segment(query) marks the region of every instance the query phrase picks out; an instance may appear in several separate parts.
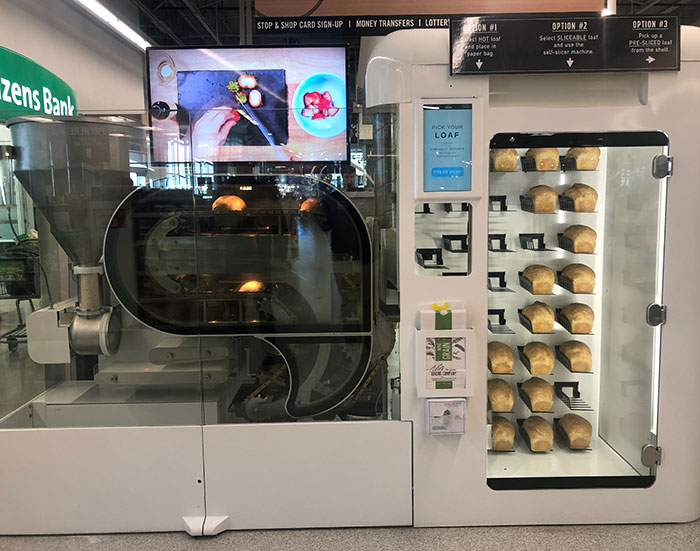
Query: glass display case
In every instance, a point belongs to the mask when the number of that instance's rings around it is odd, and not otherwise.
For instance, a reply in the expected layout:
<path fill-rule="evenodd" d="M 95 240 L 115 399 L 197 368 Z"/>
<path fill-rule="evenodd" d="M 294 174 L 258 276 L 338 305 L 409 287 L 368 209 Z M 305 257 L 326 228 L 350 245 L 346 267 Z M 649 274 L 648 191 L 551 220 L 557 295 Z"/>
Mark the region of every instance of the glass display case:
<path fill-rule="evenodd" d="M 660 132 L 588 134 L 498 134 L 491 139 L 489 184 L 488 329 L 488 485 L 495 489 L 593 487 L 646 487 L 654 482 L 655 464 L 645 458 L 645 446 L 656 446 L 660 345 L 660 320 L 666 198 L 666 174 L 655 171 L 667 154 L 668 138 Z"/>

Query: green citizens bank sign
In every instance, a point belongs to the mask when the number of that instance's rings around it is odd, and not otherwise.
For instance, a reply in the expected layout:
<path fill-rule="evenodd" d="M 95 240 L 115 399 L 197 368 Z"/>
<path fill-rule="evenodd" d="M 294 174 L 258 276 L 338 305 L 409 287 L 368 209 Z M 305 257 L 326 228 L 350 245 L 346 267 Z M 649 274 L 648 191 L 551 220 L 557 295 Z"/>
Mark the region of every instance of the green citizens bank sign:
<path fill-rule="evenodd" d="M 36 63 L 23 56 L 5 48 L 0 47 L 0 119 L 7 119 L 13 117 L 33 114 L 54 115 L 75 115 L 77 106 L 75 91 L 62 80 Z"/>

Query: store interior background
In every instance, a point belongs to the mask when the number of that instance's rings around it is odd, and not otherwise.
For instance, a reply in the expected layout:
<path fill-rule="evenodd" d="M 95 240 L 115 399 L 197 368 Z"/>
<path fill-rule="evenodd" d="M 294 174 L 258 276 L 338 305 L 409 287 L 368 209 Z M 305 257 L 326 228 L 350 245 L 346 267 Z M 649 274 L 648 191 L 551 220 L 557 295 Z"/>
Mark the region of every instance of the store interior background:
<path fill-rule="evenodd" d="M 144 110 L 144 67 L 143 52 L 127 42 L 91 16 L 75 0 L 0 0 L 0 34 L 2 45 L 23 54 L 57 75 L 75 89 L 81 112 L 131 112 Z M 261 44 L 349 44 L 349 100 L 353 102 L 352 124 L 357 131 L 364 122 L 362 112 L 364 63 L 375 38 L 364 38 L 361 46 L 359 37 L 340 37 L 334 33 L 257 35 L 253 31 L 257 12 L 254 0 L 102 0 L 117 16 L 135 29 L 154 46 L 171 46 Z M 42 368 L 27 357 L 26 344 L 22 344 L 13 352 L 5 345 L 0 345 L 0 418 L 47 388 Z M 684 0 L 672 1 L 646 0 L 618 2 L 615 10 L 617 14 L 674 15 L 685 25 L 700 25 L 700 4 Z M 0 333 L 12 329 L 18 323 L 14 300 L 0 300 Z M 0 239 L 12 238 L 7 222 L 0 217 Z M 361 133 L 355 131 L 351 148 L 362 151 Z M 59 290 L 62 297 L 71 296 L 70 280 Z M 20 304 L 25 318 L 29 311 L 28 301 Z M 0 134 L 0 144 L 9 142 L 9 134 Z M 35 222 L 41 232 L 42 220 Z M 56 244 L 55 255 L 62 255 Z"/>

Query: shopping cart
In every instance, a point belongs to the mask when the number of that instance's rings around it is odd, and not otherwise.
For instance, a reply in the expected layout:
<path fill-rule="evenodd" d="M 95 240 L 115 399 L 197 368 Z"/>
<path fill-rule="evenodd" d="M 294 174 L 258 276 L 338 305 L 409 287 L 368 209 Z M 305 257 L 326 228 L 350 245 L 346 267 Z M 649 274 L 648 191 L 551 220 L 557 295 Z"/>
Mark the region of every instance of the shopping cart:
<path fill-rule="evenodd" d="M 0 256 L 0 299 L 14 299 L 19 324 L 14 328 L 0 334 L 0 344 L 7 344 L 10 352 L 16 352 L 20 343 L 26 343 L 27 335 L 25 322 L 22 314 L 21 301 L 25 300 L 29 302 L 30 308 L 34 312 L 34 305 L 32 299 L 40 297 L 40 291 L 38 257 L 32 255 L 20 256 L 8 255 L 10 256 Z"/>

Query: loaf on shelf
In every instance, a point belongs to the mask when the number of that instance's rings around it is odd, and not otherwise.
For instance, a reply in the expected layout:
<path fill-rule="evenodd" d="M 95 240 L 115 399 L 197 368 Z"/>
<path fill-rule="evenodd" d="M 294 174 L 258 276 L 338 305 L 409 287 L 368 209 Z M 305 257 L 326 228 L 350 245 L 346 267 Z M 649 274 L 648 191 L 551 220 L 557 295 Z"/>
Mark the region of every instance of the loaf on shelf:
<path fill-rule="evenodd" d="M 539 416 L 534 415 L 523 421 L 522 427 L 525 438 L 531 451 L 536 452 L 546 452 L 552 449 L 554 436 L 551 424 L 543 418 Z"/>
<path fill-rule="evenodd" d="M 525 268 L 522 273 L 523 278 L 529 280 L 532 294 L 547 295 L 552 294 L 554 281 L 554 271 L 550 268 L 543 265 L 535 264 Z"/>
<path fill-rule="evenodd" d="M 586 344 L 579 341 L 572 340 L 566 342 L 559 346 L 559 353 L 565 357 L 569 365 L 569 369 L 574 372 L 590 372 L 592 368 L 592 357 L 590 348 Z"/>
<path fill-rule="evenodd" d="M 511 412 L 514 404 L 514 394 L 512 389 L 506 382 L 501 379 L 490 379 L 487 384 L 487 394 L 490 405 L 493 412 Z"/>
<path fill-rule="evenodd" d="M 529 320 L 531 327 L 531 331 L 534 333 L 551 333 L 553 328 L 554 318 L 554 312 L 551 307 L 544 303 L 537 301 L 522 309 L 522 315 Z"/>
<path fill-rule="evenodd" d="M 542 342 L 534 341 L 525 345 L 523 349 L 523 354 L 527 359 L 530 373 L 534 375 L 550 375 L 554 367 L 554 352 L 550 346 Z"/>
<path fill-rule="evenodd" d="M 504 416 L 494 415 L 492 419 L 492 450 L 505 451 L 513 449 L 515 432 L 512 424 Z"/>
<path fill-rule="evenodd" d="M 562 196 L 569 199 L 573 202 L 573 211 L 578 212 L 593 212 L 596 206 L 598 195 L 595 189 L 583 183 L 575 183 L 575 184 L 563 192 Z"/>
<path fill-rule="evenodd" d="M 595 272 L 589 267 L 583 264 L 577 263 L 567 265 L 561 272 L 561 275 L 568 280 L 566 285 L 570 286 L 569 290 L 574 293 L 593 293 L 595 285 Z"/>
<path fill-rule="evenodd" d="M 517 151 L 514 149 L 492 149 L 490 152 L 490 157 L 494 171 L 499 172 L 510 172 L 515 171 L 517 165 L 518 155 Z"/>
<path fill-rule="evenodd" d="M 589 448 L 592 434 L 592 427 L 589 421 L 581 416 L 574 414 L 567 414 L 559 419 L 558 424 L 565 437 L 567 445 L 571 449 L 579 450 Z"/>
<path fill-rule="evenodd" d="M 562 308 L 560 312 L 568 324 L 567 328 L 571 333 L 578 334 L 587 334 L 592 331 L 594 320 L 594 315 L 593 311 L 588 305 L 580 303 L 572 303 Z"/>
<path fill-rule="evenodd" d="M 525 197 L 533 202 L 532 212 L 540 214 L 554 213 L 556 209 L 557 199 L 557 193 L 552 187 L 545 185 L 537 185 L 530 188 L 525 195 Z"/>
<path fill-rule="evenodd" d="M 576 170 L 596 170 L 600 156 L 600 149 L 597 147 L 575 147 L 569 149 L 566 154 L 566 157 L 573 158 L 575 161 Z"/>
<path fill-rule="evenodd" d="M 546 381 L 538 377 L 534 377 L 522 383 L 521 388 L 522 392 L 526 395 L 529 401 L 529 408 L 534 412 L 548 412 L 552 410 L 554 397 L 554 393 L 553 386 Z"/>
<path fill-rule="evenodd" d="M 509 374 L 513 372 L 514 355 L 511 347 L 501 342 L 494 341 L 488 343 L 488 366 L 492 373 L 503 374 Z"/>
<path fill-rule="evenodd" d="M 593 253 L 595 250 L 597 235 L 594 229 L 584 225 L 573 225 L 566 228 L 563 233 L 563 237 L 571 241 L 571 250 L 575 253 Z"/>
<path fill-rule="evenodd" d="M 534 158 L 535 164 L 535 169 L 538 171 L 553 171 L 559 169 L 559 153 L 557 148 L 530 148 L 526 153 L 526 157 Z"/>

